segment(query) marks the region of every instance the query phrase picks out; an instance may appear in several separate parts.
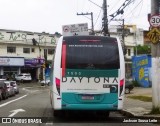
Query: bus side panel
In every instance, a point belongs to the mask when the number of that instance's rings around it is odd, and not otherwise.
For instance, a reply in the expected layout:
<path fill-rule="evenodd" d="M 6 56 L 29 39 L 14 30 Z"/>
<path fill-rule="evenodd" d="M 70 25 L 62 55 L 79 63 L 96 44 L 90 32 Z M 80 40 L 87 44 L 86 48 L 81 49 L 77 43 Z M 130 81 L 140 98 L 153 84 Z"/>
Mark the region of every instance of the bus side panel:
<path fill-rule="evenodd" d="M 54 70 L 53 75 L 53 84 L 52 88 L 53 92 L 52 90 L 53 95 L 53 99 L 52 103 L 53 105 L 53 109 L 58 110 L 62 109 L 61 108 L 61 99 L 60 95 L 57 90 L 56 83 L 56 78 L 59 79 L 61 78 L 61 67 L 60 69 L 61 65 L 61 53 L 62 45 L 63 37 L 61 37 L 58 42 L 57 45 L 55 55 L 54 64 L 53 68 L 54 68 L 53 72 Z"/>
<path fill-rule="evenodd" d="M 124 56 L 121 44 L 119 39 L 117 38 L 119 50 L 120 64 L 120 69 L 119 73 L 120 77 L 120 80 L 123 80 L 124 83 L 123 90 L 119 97 L 118 104 L 118 108 L 119 110 L 123 109 L 124 96 L 125 92 L 125 65 Z M 120 91 L 120 88 L 119 89 Z"/>

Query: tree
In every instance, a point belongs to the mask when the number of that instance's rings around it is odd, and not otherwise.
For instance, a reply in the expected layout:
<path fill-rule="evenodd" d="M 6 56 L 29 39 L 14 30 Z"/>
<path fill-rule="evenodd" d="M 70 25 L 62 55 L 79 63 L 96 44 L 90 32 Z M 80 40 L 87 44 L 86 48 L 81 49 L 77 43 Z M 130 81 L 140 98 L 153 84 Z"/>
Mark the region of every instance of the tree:
<path fill-rule="evenodd" d="M 139 46 L 134 47 L 134 54 L 136 54 L 136 50 L 137 48 L 137 53 L 138 55 L 145 54 L 151 54 L 151 50 L 150 46 L 146 45 L 140 46 L 142 45 L 137 45 Z"/>

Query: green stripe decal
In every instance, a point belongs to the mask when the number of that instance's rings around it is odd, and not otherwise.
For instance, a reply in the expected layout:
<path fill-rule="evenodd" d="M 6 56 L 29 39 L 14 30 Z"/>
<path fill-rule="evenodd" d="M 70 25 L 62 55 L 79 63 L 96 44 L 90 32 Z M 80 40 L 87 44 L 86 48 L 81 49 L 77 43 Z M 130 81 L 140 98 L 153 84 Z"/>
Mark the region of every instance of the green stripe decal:
<path fill-rule="evenodd" d="M 66 69 L 66 77 L 118 77 L 118 69 L 110 70 L 94 70 L 80 69 Z"/>

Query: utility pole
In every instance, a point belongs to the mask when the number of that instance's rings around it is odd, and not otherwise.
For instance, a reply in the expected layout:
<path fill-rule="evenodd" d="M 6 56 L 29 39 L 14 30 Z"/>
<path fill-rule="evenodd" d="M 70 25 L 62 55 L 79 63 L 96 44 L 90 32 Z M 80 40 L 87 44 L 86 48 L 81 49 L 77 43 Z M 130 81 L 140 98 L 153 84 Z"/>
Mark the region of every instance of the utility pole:
<path fill-rule="evenodd" d="M 103 28 L 104 36 L 110 36 L 108 28 L 108 19 L 107 15 L 108 17 L 107 10 L 107 0 L 103 0 L 103 20 L 102 18 L 103 21 L 102 26 Z"/>
<path fill-rule="evenodd" d="M 93 17 L 93 12 L 90 13 L 86 12 L 88 13 L 84 13 L 78 14 L 77 12 L 77 15 L 91 15 L 91 19 L 92 29 L 92 35 L 96 34 L 94 32 Z"/>
<path fill-rule="evenodd" d="M 121 34 L 122 39 L 121 40 L 123 41 L 121 42 L 124 54 L 125 56 L 126 52 L 125 39 L 126 31 L 125 33 L 124 23 L 124 19 L 113 19 L 113 21 L 122 21 L 122 33 L 121 31 L 122 36 Z"/>
<path fill-rule="evenodd" d="M 152 108 L 153 110 L 156 109 L 160 111 L 160 85 L 159 87 L 160 83 L 160 64 L 159 60 L 160 56 L 160 42 L 157 42 L 157 44 L 152 44 L 151 48 L 152 58 L 152 75 L 151 73 L 152 81 L 152 103 L 153 108 Z M 160 2 L 157 0 L 151 0 L 151 16 L 153 15 L 157 15 L 155 14 L 159 15 L 160 13 Z M 157 29 L 159 30 L 160 28 L 158 27 Z"/>

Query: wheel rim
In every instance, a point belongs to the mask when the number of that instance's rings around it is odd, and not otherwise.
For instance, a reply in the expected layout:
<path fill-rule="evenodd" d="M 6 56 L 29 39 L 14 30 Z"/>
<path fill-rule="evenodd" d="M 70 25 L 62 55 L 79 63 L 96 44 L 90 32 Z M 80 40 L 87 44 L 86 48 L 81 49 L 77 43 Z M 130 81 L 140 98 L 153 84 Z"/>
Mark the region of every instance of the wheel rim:
<path fill-rule="evenodd" d="M 130 91 L 127 87 L 125 90 L 126 95 L 127 94 L 131 92 Z"/>

